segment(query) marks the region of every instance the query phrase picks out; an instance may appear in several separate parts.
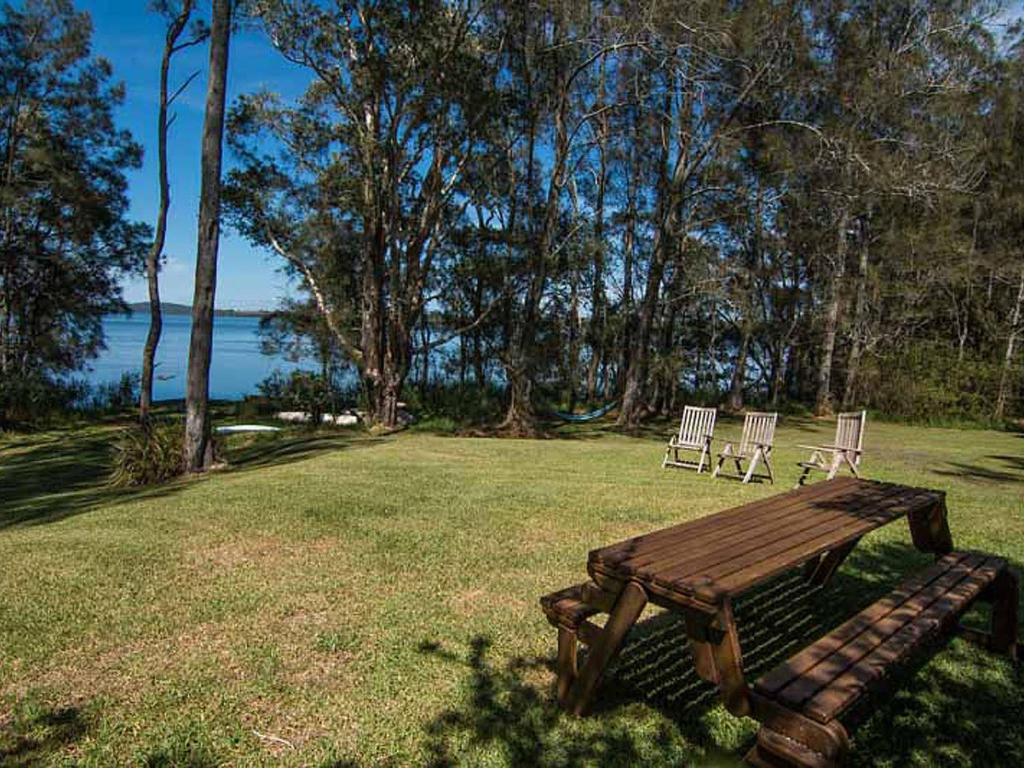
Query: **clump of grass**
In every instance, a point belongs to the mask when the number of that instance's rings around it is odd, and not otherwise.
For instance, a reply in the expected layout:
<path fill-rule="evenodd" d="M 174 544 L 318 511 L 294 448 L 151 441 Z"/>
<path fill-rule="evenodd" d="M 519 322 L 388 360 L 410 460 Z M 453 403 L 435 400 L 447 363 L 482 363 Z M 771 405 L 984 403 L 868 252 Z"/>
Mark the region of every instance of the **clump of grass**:
<path fill-rule="evenodd" d="M 184 473 L 183 448 L 184 426 L 177 423 L 147 424 L 123 429 L 113 444 L 114 456 L 109 482 L 116 487 L 136 487 L 164 483 Z"/>

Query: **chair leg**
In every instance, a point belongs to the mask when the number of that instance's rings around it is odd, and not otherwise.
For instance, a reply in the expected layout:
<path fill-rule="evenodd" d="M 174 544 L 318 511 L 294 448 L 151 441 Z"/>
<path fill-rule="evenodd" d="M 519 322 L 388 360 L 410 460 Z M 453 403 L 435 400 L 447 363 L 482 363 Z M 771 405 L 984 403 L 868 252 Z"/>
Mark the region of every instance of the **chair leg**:
<path fill-rule="evenodd" d="M 756 467 L 758 460 L 762 453 L 760 448 L 757 448 L 751 458 L 748 468 L 742 482 L 745 484 L 749 482 L 753 476 L 755 467 Z"/>
<path fill-rule="evenodd" d="M 858 478 L 860 477 L 859 471 L 856 463 L 849 455 L 844 453 L 844 457 L 853 475 Z"/>
<path fill-rule="evenodd" d="M 808 467 L 804 467 L 801 475 L 798 480 L 796 487 L 800 487 L 804 485 L 808 476 L 809 476 L 811 469 Z"/>
<path fill-rule="evenodd" d="M 842 459 L 842 455 L 840 452 L 836 452 L 833 456 L 827 476 L 827 480 L 831 480 L 835 478 L 841 466 Z"/>
<path fill-rule="evenodd" d="M 717 478 L 721 471 L 723 464 L 727 457 L 725 456 L 719 456 L 717 464 L 715 468 L 712 473 L 712 478 Z"/>
<path fill-rule="evenodd" d="M 771 484 L 774 485 L 774 481 L 775 481 L 773 469 L 770 462 L 770 455 L 767 451 L 763 455 L 765 467 L 766 467 Z"/>

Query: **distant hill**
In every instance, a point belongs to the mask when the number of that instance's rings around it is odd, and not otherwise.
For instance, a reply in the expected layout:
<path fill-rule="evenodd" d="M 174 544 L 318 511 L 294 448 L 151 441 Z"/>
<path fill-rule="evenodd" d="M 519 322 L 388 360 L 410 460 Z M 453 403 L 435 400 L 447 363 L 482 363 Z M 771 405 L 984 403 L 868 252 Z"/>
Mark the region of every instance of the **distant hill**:
<path fill-rule="evenodd" d="M 172 302 L 161 302 L 161 310 L 164 315 L 191 315 L 192 310 L 191 306 Z M 268 314 L 266 311 L 255 311 L 228 309 L 215 309 L 215 316 L 252 317 L 262 317 Z M 149 302 L 135 302 L 128 305 L 130 310 L 134 313 L 149 313 L 150 309 Z"/>

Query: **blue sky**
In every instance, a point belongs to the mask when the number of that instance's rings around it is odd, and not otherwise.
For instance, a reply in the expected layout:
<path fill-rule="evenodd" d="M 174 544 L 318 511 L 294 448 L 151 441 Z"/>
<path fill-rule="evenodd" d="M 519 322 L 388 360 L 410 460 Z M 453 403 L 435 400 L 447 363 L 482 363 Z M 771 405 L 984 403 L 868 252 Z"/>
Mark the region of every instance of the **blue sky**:
<path fill-rule="evenodd" d="M 125 83 L 128 96 L 118 115 L 119 125 L 129 129 L 146 150 L 143 167 L 129 173 L 132 218 L 152 224 L 157 209 L 155 130 L 159 66 L 165 28 L 163 18 L 149 11 L 147 0 L 76 0 L 76 8 L 90 12 L 94 26 L 93 53 L 111 60 L 115 79 Z M 171 128 L 168 151 L 172 200 L 165 251 L 169 257 L 161 277 L 162 300 L 191 304 L 196 245 L 196 222 L 199 195 L 200 143 L 206 82 L 208 48 L 204 44 L 177 55 L 172 64 L 171 91 L 195 70 L 202 72 L 175 103 L 177 117 Z M 257 309 L 272 307 L 288 290 L 287 278 L 277 272 L 278 263 L 271 254 L 255 250 L 238 235 L 226 229 L 221 239 L 216 306 L 224 308 Z M 290 97 L 301 92 L 308 79 L 301 69 L 283 60 L 258 31 L 243 31 L 232 38 L 229 65 L 229 104 L 237 95 L 266 87 Z M 146 301 L 145 280 L 125 281 L 125 296 L 128 301 Z M 198 0 L 199 12 L 208 19 L 209 0 Z"/>
<path fill-rule="evenodd" d="M 148 0 L 76 0 L 76 6 L 91 13 L 94 26 L 94 53 L 110 59 L 116 79 L 125 82 L 128 96 L 119 114 L 119 125 L 129 128 L 146 150 L 143 167 L 129 173 L 132 218 L 152 224 L 157 207 L 155 133 L 158 78 L 165 26 L 163 18 L 147 10 Z M 201 73 L 175 104 L 176 117 L 169 139 L 169 160 L 172 200 L 165 251 L 169 257 L 160 281 L 163 300 L 191 304 L 196 245 L 196 222 L 199 194 L 199 150 L 205 92 L 208 49 L 205 45 L 186 50 L 173 60 L 171 90 L 197 69 Z M 279 262 L 270 254 L 252 249 L 241 237 L 225 228 L 221 239 L 216 304 L 220 308 L 269 309 L 291 289 L 286 278 L 277 271 Z M 288 97 L 298 96 L 309 79 L 305 71 L 285 61 L 257 30 L 241 30 L 232 38 L 228 82 L 228 104 L 238 95 L 266 87 Z M 128 301 L 145 301 L 147 296 L 144 280 L 125 281 L 125 296 Z M 1021 0 L 1012 0 L 995 19 L 997 25 L 1021 17 Z M 198 0 L 199 13 L 207 17 L 210 0 Z M 226 152 L 225 159 L 228 168 L 232 160 Z"/>

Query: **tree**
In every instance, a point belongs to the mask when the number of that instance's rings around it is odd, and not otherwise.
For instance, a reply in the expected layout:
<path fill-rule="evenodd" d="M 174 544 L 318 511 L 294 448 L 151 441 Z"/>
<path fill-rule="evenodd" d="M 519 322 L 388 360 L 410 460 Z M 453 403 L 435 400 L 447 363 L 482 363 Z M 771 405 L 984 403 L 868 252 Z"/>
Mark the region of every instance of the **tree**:
<path fill-rule="evenodd" d="M 140 421 L 145 424 L 148 420 L 152 401 L 154 361 L 162 330 L 162 317 L 159 288 L 159 272 L 166 236 L 166 227 L 170 201 L 170 191 L 167 162 L 167 137 L 172 118 L 168 119 L 168 109 L 196 75 L 191 76 L 171 95 L 168 84 L 171 59 L 177 52 L 201 42 L 206 36 L 206 31 L 200 24 L 194 28 L 190 39 L 179 43 L 193 11 L 193 0 L 184 0 L 177 12 L 173 12 L 166 0 L 159 0 L 155 9 L 169 18 L 161 61 L 158 102 L 157 135 L 158 193 L 159 197 L 154 238 L 147 254 L 145 266 L 150 310 L 150 324 L 143 350 L 139 408 Z"/>
<path fill-rule="evenodd" d="M 473 4 L 455 5 L 436 0 L 412 5 L 392 1 L 340 3 L 326 8 L 311 2 L 268 2 L 261 7 L 260 17 L 280 53 L 309 71 L 312 81 L 304 96 L 292 106 L 265 92 L 242 99 L 233 112 L 231 137 L 242 167 L 232 175 L 230 201 L 236 225 L 253 243 L 275 252 L 299 278 L 347 355 L 359 371 L 364 395 L 375 422 L 389 428 L 397 424 L 399 400 L 412 364 L 413 335 L 430 300 L 426 293 L 438 253 L 468 205 L 467 170 L 492 109 L 486 61 L 488 52 L 477 35 Z"/>
<path fill-rule="evenodd" d="M 19 10 L 6 4 L 0 10 L 0 261 L 0 422 L 31 408 L 31 393 L 48 388 L 59 375 L 78 369 L 103 346 L 102 315 L 124 309 L 118 279 L 139 265 L 147 232 L 144 226 L 128 221 L 125 171 L 141 164 L 141 148 L 114 122 L 114 112 L 124 99 L 123 86 L 111 82 L 111 66 L 105 59 L 90 57 L 91 21 L 87 14 L 75 12 L 67 0 L 31 0 Z"/>
<path fill-rule="evenodd" d="M 211 358 L 217 259 L 219 245 L 222 147 L 224 128 L 227 73 L 232 11 L 232 0 L 214 0 L 210 37 L 209 71 L 201 156 L 201 185 L 198 230 L 198 241 L 191 332 L 186 387 L 186 416 L 184 450 L 186 472 L 199 472 L 209 468 L 213 461 L 209 404 L 209 374 Z"/>

